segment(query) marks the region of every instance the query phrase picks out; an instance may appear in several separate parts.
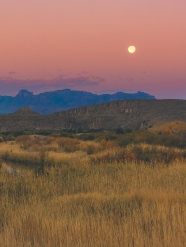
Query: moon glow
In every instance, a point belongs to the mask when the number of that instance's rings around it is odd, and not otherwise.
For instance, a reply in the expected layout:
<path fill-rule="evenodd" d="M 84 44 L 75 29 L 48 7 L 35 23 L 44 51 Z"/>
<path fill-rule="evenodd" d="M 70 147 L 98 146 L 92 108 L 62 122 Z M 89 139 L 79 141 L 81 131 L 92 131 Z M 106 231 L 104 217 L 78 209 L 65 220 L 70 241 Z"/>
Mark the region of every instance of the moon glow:
<path fill-rule="evenodd" d="M 131 53 L 135 53 L 136 49 L 135 46 L 129 46 L 128 48 L 128 52 Z"/>

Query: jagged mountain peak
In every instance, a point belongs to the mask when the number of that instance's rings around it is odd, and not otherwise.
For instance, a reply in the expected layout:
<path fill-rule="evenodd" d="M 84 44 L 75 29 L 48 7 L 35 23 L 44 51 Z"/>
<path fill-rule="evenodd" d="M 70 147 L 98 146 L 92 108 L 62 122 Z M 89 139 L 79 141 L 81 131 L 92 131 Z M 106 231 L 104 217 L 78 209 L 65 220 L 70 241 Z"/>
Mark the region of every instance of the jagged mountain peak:
<path fill-rule="evenodd" d="M 19 109 L 23 107 L 31 107 L 31 109 L 42 114 L 49 114 L 70 109 L 84 106 L 88 106 L 97 104 L 111 102 L 117 100 L 145 99 L 155 99 L 155 97 L 146 93 L 139 92 L 130 94 L 131 93 L 126 93 L 120 92 L 113 94 L 101 94 L 101 95 L 90 93 L 92 92 L 79 91 L 67 89 L 45 92 L 35 95 L 31 92 L 25 89 L 21 89 L 15 97 L 5 96 L 1 97 L 0 104 L 0 114 L 7 114 L 12 113 Z"/>
<path fill-rule="evenodd" d="M 34 92 L 31 92 L 27 91 L 29 90 L 23 89 L 21 90 L 20 90 L 16 96 L 17 97 L 29 97 L 32 96 L 30 97 L 34 96 L 33 93 Z"/>

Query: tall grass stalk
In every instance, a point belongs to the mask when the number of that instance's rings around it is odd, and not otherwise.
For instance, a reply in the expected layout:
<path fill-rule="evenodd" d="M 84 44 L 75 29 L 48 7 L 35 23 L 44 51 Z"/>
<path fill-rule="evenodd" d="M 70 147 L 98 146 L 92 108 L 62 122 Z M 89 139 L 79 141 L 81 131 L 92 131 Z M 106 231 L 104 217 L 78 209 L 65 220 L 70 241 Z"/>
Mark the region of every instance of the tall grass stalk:
<path fill-rule="evenodd" d="M 22 175 L 10 175 L 0 170 L 0 246 L 7 247 L 85 247 L 116 247 L 120 246 L 130 247 L 134 246 L 139 247 L 144 246 L 163 247 L 180 247 L 186 246 L 186 162 L 174 162 L 168 167 L 160 164 L 154 167 L 151 167 L 142 162 L 113 162 L 109 164 L 103 162 L 98 165 L 93 164 L 87 161 L 74 163 L 70 164 L 59 165 L 55 167 L 47 168 L 47 172 L 41 176 L 37 176 L 31 171 L 22 171 Z"/>

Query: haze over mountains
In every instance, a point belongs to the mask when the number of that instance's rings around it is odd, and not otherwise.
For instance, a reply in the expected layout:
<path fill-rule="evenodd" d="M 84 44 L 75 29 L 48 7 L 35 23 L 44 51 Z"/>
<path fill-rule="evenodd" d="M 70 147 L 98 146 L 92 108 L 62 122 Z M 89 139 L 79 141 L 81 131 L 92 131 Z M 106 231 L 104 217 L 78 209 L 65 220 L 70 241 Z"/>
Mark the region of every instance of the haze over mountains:
<path fill-rule="evenodd" d="M 0 114 L 5 114 L 12 113 L 19 109 L 23 107 L 28 107 L 32 110 L 38 112 L 42 114 L 50 114 L 56 112 L 62 111 L 83 106 L 87 106 L 109 102 L 117 100 L 143 99 L 155 99 L 155 97 L 146 93 L 140 91 L 136 93 L 130 94 L 128 93 L 118 92 L 114 94 L 105 94 L 99 95 L 88 92 L 82 91 L 75 91 L 68 89 L 63 89 L 65 90 L 60 90 L 48 92 L 41 93 L 35 96 L 33 93 L 26 90 L 20 90 L 18 94 L 14 97 L 10 96 L 0 96 Z"/>

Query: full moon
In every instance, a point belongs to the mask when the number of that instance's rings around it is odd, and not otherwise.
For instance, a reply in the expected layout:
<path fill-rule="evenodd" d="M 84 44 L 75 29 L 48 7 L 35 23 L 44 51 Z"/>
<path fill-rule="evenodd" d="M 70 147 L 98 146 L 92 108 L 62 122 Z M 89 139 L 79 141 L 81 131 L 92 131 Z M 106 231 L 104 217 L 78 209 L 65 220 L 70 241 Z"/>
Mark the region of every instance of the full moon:
<path fill-rule="evenodd" d="M 136 49 L 135 46 L 129 46 L 128 48 L 128 52 L 131 53 L 135 53 Z"/>

